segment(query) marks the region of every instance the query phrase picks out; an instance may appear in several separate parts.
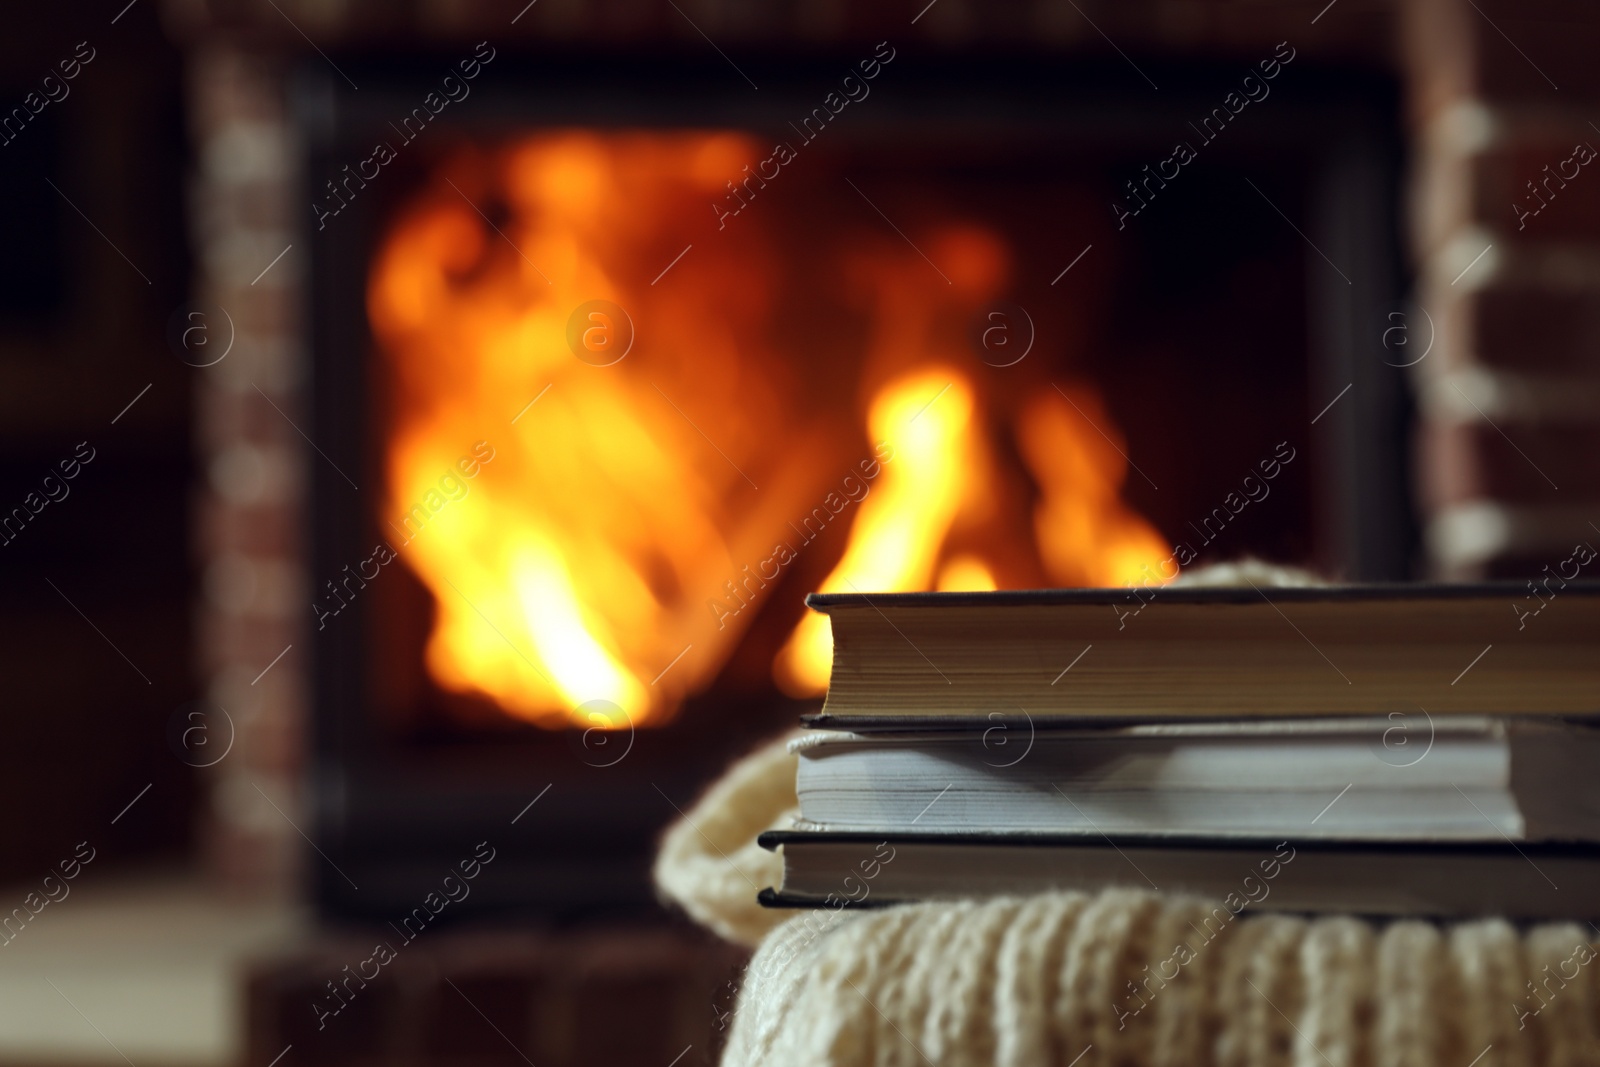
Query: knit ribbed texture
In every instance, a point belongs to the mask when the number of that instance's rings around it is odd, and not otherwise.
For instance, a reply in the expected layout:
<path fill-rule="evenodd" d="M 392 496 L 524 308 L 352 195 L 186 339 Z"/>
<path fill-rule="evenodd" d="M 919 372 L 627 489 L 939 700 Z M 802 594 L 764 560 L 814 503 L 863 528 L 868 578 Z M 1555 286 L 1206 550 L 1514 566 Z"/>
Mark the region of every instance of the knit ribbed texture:
<path fill-rule="evenodd" d="M 723 1063 L 727 1067 L 799 1067 L 803 1065 L 1068 1065 L 1170 1065 L 1204 1067 L 1598 1067 L 1600 1059 L 1600 987 L 1587 925 L 1545 925 L 1521 932 L 1499 919 L 1447 926 L 1413 920 L 1380 925 L 1347 917 L 1301 918 L 1246 912 L 1236 919 L 1214 903 L 1128 890 L 905 906 L 857 912 L 767 910 L 755 903 L 756 889 L 779 882 L 782 862 L 754 844 L 760 830 L 787 822 L 794 809 L 794 759 L 781 739 L 741 761 L 667 832 L 655 869 L 658 886 L 692 916 L 726 938 L 761 947 L 744 978 Z"/>
<path fill-rule="evenodd" d="M 768 937 L 748 968 L 723 1061 L 724 1067 L 799 1067 L 803 1065 L 1040 1065 L 1188 1067 L 1571 1067 L 1600 1063 L 1596 1028 L 1600 983 L 1574 958 L 1588 928 L 1570 924 L 1541 926 L 1521 935 L 1499 919 L 1449 927 L 1407 920 L 1383 926 L 1346 917 L 1306 919 L 1264 914 L 1205 924 L 1217 912 L 1206 903 L 1149 892 L 1119 890 L 894 907 L 878 911 L 797 914 Z M 1537 998 L 1525 983 L 1544 979 Z"/>
<path fill-rule="evenodd" d="M 658 889 L 697 921 L 728 940 L 753 947 L 787 916 L 758 905 L 758 889 L 781 882 L 782 860 L 755 843 L 758 833 L 774 826 L 787 826 L 799 810 L 795 789 L 797 758 L 788 752 L 788 735 L 769 743 L 735 764 L 665 834 L 652 872 Z"/>

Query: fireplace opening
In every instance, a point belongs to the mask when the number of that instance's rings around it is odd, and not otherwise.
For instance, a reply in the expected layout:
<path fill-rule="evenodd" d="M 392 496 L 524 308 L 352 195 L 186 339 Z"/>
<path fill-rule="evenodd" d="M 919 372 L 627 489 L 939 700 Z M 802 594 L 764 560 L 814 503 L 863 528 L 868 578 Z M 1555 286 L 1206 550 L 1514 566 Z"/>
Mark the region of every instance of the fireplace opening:
<path fill-rule="evenodd" d="M 1230 89 L 1231 67 L 1167 70 L 1154 106 L 1122 69 L 879 56 L 868 80 L 858 57 L 789 61 L 755 106 L 685 75 L 667 100 L 649 92 L 651 65 L 498 58 L 481 73 L 522 86 L 481 111 L 465 99 L 421 125 L 395 126 L 430 89 L 425 61 L 361 73 L 359 95 L 308 69 L 299 91 L 309 191 L 325 233 L 312 247 L 316 438 L 329 453 L 313 473 L 318 838 L 344 873 L 317 870 L 319 900 L 333 914 L 378 915 L 426 890 L 434 862 L 479 839 L 507 842 L 497 875 L 462 909 L 561 916 L 634 906 L 650 897 L 645 870 L 654 835 L 730 755 L 814 706 L 826 682 L 828 631 L 800 602 L 806 591 L 1159 584 L 1188 565 L 1254 554 L 1366 579 L 1403 576 L 1410 510 L 1400 483 L 1406 411 L 1349 325 L 1379 319 L 1398 291 L 1394 201 L 1399 169 L 1393 87 L 1359 72 L 1287 68 L 1262 103 L 1223 132 L 1189 126 Z M 1365 383 L 1319 434 L 1307 431 L 1321 404 L 1358 377 Z M 1174 177 L 1150 179 L 1177 138 L 1201 147 Z M 823 101 L 852 70 L 855 95 L 835 113 Z M 1365 254 L 1359 287 L 1333 262 Z"/>

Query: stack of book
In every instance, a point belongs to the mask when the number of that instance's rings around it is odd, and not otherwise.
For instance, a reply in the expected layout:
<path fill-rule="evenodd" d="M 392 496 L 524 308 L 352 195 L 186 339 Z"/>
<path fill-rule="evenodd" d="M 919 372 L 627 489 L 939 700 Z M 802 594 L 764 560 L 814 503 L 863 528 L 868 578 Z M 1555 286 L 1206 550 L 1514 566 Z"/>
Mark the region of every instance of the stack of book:
<path fill-rule="evenodd" d="M 923 594 L 826 594 L 807 601 L 830 616 L 836 649 L 827 701 L 796 745 L 800 818 L 792 828 L 763 834 L 762 844 L 783 853 L 784 882 L 761 897 L 773 906 L 838 906 L 1123 886 L 1196 894 L 1229 907 L 1397 915 L 1600 918 L 1600 599 L 1600 584 L 1569 583 L 1535 619 L 1519 609 L 1526 591 L 1492 586 L 1172 589 L 1139 600 L 1120 590 Z"/>

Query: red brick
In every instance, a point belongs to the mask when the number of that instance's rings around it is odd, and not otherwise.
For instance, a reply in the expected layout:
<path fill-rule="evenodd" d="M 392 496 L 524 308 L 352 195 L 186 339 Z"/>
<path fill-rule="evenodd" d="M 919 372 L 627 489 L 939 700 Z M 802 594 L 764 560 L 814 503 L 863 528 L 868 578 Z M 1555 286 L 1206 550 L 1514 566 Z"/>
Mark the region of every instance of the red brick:
<path fill-rule="evenodd" d="M 1478 360 L 1485 365 L 1528 373 L 1553 373 L 1600 379 L 1600 293 L 1549 291 L 1519 286 L 1488 288 L 1467 296 L 1466 319 Z M 1600 198 L 1600 173 L 1595 174 L 1597 198 Z"/>
<path fill-rule="evenodd" d="M 525 1056 L 536 1064 L 548 1058 L 549 1050 L 540 1040 L 534 1023 L 536 1002 L 544 990 L 543 976 L 513 967 L 478 967 L 442 974 L 451 980 L 433 989 L 422 1014 L 424 1028 L 420 1046 L 430 1062 L 438 1064 L 476 1064 L 521 1067 Z"/>
<path fill-rule="evenodd" d="M 533 935 L 504 927 L 474 934 L 429 931 L 409 946 L 321 1032 L 310 1005 L 343 965 L 367 957 L 371 947 L 336 936 L 331 944 L 254 967 L 249 983 L 247 1067 L 263 1067 L 291 1041 L 301 1064 L 403 1062 L 426 1067 L 521 1067 L 525 1057 L 540 1067 L 640 1063 L 664 1067 L 691 1045 L 682 1067 L 713 1062 L 721 1038 L 712 1011 L 713 1000 L 745 957 L 741 951 L 701 935 L 638 927 Z M 353 1014 L 364 1002 L 371 1005 L 364 1017 Z"/>
<path fill-rule="evenodd" d="M 352 979 L 349 993 L 340 992 L 349 1001 L 336 1013 L 319 1018 L 315 1005 L 331 1008 L 336 1004 L 325 983 L 345 977 L 343 967 L 355 967 L 372 953 L 370 943 L 342 940 L 313 955 L 284 965 L 257 967 L 248 980 L 250 1025 L 249 1067 L 264 1067 L 285 1045 L 294 1044 L 297 1064 L 345 1067 L 352 1062 L 380 1063 L 390 1059 L 397 1044 L 397 1022 L 403 1015 L 404 985 L 384 971 L 362 988 Z"/>
<path fill-rule="evenodd" d="M 1471 163 L 1476 218 L 1502 234 L 1505 240 L 1521 244 L 1588 242 L 1600 243 L 1600 148 L 1600 134 L 1587 130 L 1587 137 L 1575 133 L 1568 137 L 1548 136 L 1485 152 Z M 1596 153 L 1587 165 L 1579 165 L 1573 154 L 1581 143 Z M 1531 181 L 1538 195 L 1527 187 Z M 1562 170 L 1573 177 L 1563 178 Z"/>
<path fill-rule="evenodd" d="M 201 838 L 204 864 L 216 882 L 234 896 L 252 899 L 286 899 L 299 889 L 304 851 L 303 842 L 286 823 L 281 831 L 259 832 L 224 823 L 213 813 L 204 820 Z"/>
<path fill-rule="evenodd" d="M 268 558 L 292 557 L 303 545 L 303 519 L 300 509 L 277 505 L 234 505 L 210 496 L 198 503 L 195 514 L 197 550 L 203 555 L 210 555 L 226 550 Z"/>
<path fill-rule="evenodd" d="M 199 390 L 197 395 L 199 444 L 212 447 L 240 441 L 292 445 L 297 452 L 305 447 L 304 440 L 290 423 L 290 418 L 303 427 L 309 424 L 309 415 L 303 410 L 304 400 L 301 396 L 284 396 L 268 391 L 265 397 L 253 388 L 242 389 L 208 388 Z"/>
<path fill-rule="evenodd" d="M 1496 420 L 1504 434 L 1487 424 L 1424 422 L 1418 434 L 1418 456 L 1422 496 L 1430 512 L 1473 500 L 1493 500 L 1516 504 L 1542 505 L 1557 502 L 1555 483 L 1563 499 L 1600 497 L 1600 468 L 1592 460 L 1600 450 L 1600 425 L 1533 426 Z"/>
<path fill-rule="evenodd" d="M 208 610 L 202 618 L 202 643 L 205 663 L 209 667 L 241 665 L 259 670 L 271 663 L 287 645 L 301 637 L 304 631 L 292 618 L 286 622 L 254 616 L 226 616 Z M 309 622 L 312 616 L 308 602 L 305 619 Z"/>
<path fill-rule="evenodd" d="M 1594 45 L 1600 38 L 1600 10 L 1586 0 L 1475 0 L 1477 11 L 1469 5 L 1464 11 L 1475 35 L 1476 89 L 1484 99 L 1492 101 L 1529 100 L 1543 103 L 1551 101 L 1558 91 L 1568 103 L 1577 97 L 1600 99 L 1600 66 L 1594 62 Z"/>

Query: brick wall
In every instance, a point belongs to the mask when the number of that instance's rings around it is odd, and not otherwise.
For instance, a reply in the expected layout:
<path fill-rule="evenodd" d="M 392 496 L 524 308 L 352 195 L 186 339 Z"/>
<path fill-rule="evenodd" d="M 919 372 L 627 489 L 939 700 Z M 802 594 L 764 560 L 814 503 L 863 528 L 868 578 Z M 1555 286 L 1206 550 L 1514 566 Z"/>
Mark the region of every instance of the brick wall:
<path fill-rule="evenodd" d="M 1600 71 L 1586 52 L 1600 28 L 1593 8 L 1572 3 L 1468 3 L 1464 0 L 1413 0 L 1405 6 L 1405 52 L 1414 130 L 1413 245 L 1418 272 L 1417 299 L 1438 330 L 1434 351 L 1413 369 L 1419 394 L 1418 474 L 1430 568 L 1439 578 L 1536 577 L 1544 565 L 1564 560 L 1579 540 L 1600 538 L 1590 523 L 1600 517 L 1600 234 L 1600 163 L 1569 163 L 1578 144 L 1599 147 Z"/>
<path fill-rule="evenodd" d="M 282 79 L 270 58 L 220 44 L 191 52 L 190 117 L 197 167 L 190 189 L 198 271 L 194 293 L 208 316 L 209 344 L 218 345 L 231 318 L 234 346 L 222 360 L 197 372 L 196 400 L 200 482 L 196 489 L 196 540 L 202 559 L 202 595 L 196 625 L 207 696 L 231 715 L 237 735 L 230 755 L 210 768 L 203 849 L 226 886 L 255 893 L 292 893 L 305 845 L 296 828 L 310 823 L 299 797 L 307 713 L 307 594 L 303 560 L 306 480 L 302 390 L 306 372 L 298 299 L 299 249 L 273 261 L 295 239 L 287 203 L 296 164 L 293 136 L 285 114 Z"/>

